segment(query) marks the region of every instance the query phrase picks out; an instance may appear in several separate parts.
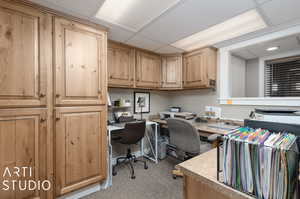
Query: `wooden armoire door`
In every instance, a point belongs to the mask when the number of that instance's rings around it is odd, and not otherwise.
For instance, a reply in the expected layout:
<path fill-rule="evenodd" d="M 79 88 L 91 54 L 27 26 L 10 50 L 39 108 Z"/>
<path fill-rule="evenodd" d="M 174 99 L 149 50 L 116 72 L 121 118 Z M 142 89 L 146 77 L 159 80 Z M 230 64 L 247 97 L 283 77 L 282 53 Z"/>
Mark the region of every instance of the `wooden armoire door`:
<path fill-rule="evenodd" d="M 136 87 L 147 88 L 157 88 L 160 86 L 161 68 L 161 59 L 159 55 L 153 54 L 147 52 L 137 51 L 136 54 Z"/>
<path fill-rule="evenodd" d="M 181 89 L 182 87 L 182 56 L 180 55 L 169 55 L 171 56 L 166 56 L 162 57 L 162 88 L 165 89 Z"/>
<path fill-rule="evenodd" d="M 62 18 L 57 17 L 55 20 L 54 40 L 55 62 L 56 73 L 55 78 L 56 89 L 55 93 L 56 101 L 56 105 L 105 105 L 107 96 L 106 97 L 107 77 L 106 59 L 107 37 L 106 32 L 96 29 L 92 27 L 73 22 Z"/>
<path fill-rule="evenodd" d="M 108 86 L 112 87 L 116 86 L 121 87 L 133 87 L 134 85 L 134 70 L 135 58 L 134 49 L 123 45 L 112 42 L 108 42 L 108 48 L 107 52 L 108 56 L 107 64 L 108 72 Z"/>
<path fill-rule="evenodd" d="M 78 189 L 91 184 L 102 181 L 106 178 L 106 155 L 107 151 L 106 136 L 106 106 L 99 106 L 97 107 L 81 107 L 75 108 L 71 107 L 61 108 L 56 108 L 56 186 L 56 195 L 59 196 Z"/>
<path fill-rule="evenodd" d="M 0 199 L 42 199 L 46 198 L 46 192 L 38 189 L 30 191 L 28 185 L 27 185 L 25 190 L 23 190 L 25 181 L 32 180 L 36 182 L 40 181 L 42 184 L 47 178 L 47 134 L 46 109 L 4 109 L 0 111 L 0 179 L 1 183 L 0 195 Z M 15 187 L 14 189 L 12 180 L 16 180 Z M 13 173 L 19 169 L 19 174 Z M 7 180 L 5 184 L 1 184 L 4 180 Z M 31 169 L 22 169 L 25 167 Z M 52 189 L 53 184 L 50 184 L 51 188 Z M 9 175 L 8 171 L 13 175 Z M 46 186 L 47 190 L 49 186 Z"/>
<path fill-rule="evenodd" d="M 46 87 L 47 77 L 46 73 L 47 67 L 51 67 L 51 62 L 49 62 L 46 53 L 51 46 L 49 46 L 47 40 L 51 39 L 51 17 L 49 21 L 49 16 L 34 9 L 0 0 L 0 107 L 6 107 L 37 106 L 46 105 Z"/>

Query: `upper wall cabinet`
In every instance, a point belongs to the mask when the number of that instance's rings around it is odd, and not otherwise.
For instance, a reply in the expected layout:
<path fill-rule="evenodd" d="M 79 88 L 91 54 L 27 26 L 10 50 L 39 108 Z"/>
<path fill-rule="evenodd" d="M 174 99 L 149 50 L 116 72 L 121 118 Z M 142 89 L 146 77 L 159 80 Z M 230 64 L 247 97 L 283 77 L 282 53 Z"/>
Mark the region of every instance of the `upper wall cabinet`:
<path fill-rule="evenodd" d="M 216 74 L 216 50 L 212 48 L 205 48 L 203 49 L 198 50 L 188 53 L 187 52 L 184 56 L 183 65 L 183 87 L 186 88 L 210 88 L 215 86 Z"/>
<path fill-rule="evenodd" d="M 106 70 L 106 59 L 107 37 L 106 32 L 92 28 L 92 27 L 84 25 L 60 18 L 55 18 L 55 47 L 54 45 L 55 53 L 55 63 L 56 73 L 55 77 L 56 89 L 55 96 L 57 105 L 80 105 L 105 104 L 107 96 L 106 95 L 107 79 Z"/>
<path fill-rule="evenodd" d="M 107 63 L 108 71 L 108 86 L 111 87 L 133 87 L 134 85 L 134 68 L 135 60 L 134 49 L 121 44 L 118 44 L 114 42 L 109 42 L 108 45 L 108 59 Z"/>
<path fill-rule="evenodd" d="M 158 88 L 160 87 L 161 67 L 161 57 L 158 55 L 147 52 L 141 51 L 137 51 L 136 54 L 136 87 L 141 88 Z"/>
<path fill-rule="evenodd" d="M 18 5 L 8 3 L 0 0 L 0 107 L 13 106 L 17 107 L 28 106 L 39 106 L 46 105 L 47 92 L 46 91 L 47 74 L 46 70 L 51 64 L 51 59 L 47 58 L 46 50 L 51 49 L 51 26 L 51 17 L 36 10 Z"/>
<path fill-rule="evenodd" d="M 163 56 L 162 59 L 162 89 L 181 89 L 182 87 L 182 56 L 180 55 L 171 55 L 167 56 Z"/>

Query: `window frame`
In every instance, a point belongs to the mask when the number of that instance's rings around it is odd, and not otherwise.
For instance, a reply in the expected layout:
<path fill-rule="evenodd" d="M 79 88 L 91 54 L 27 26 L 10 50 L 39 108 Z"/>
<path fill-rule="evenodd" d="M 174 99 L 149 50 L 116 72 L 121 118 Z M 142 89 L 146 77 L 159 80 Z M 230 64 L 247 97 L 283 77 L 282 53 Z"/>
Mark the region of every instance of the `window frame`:
<path fill-rule="evenodd" d="M 300 106 L 300 97 L 237 97 L 231 97 L 230 94 L 231 93 L 230 86 L 229 74 L 230 68 L 230 61 L 231 51 L 241 48 L 260 43 L 300 33 L 300 25 L 286 29 L 259 37 L 245 41 L 240 42 L 232 45 L 220 48 L 218 54 L 218 60 L 219 92 L 219 96 L 218 100 L 221 105 L 251 105 L 274 106 Z M 260 71 L 258 79 L 260 85 L 259 92 L 259 96 L 264 96 L 264 69 L 265 61 L 276 58 L 281 58 L 277 56 L 269 56 L 267 57 L 263 57 L 259 59 L 259 69 Z M 281 54 L 281 57 L 285 57 L 297 55 L 298 51 L 289 51 L 291 52 Z"/>

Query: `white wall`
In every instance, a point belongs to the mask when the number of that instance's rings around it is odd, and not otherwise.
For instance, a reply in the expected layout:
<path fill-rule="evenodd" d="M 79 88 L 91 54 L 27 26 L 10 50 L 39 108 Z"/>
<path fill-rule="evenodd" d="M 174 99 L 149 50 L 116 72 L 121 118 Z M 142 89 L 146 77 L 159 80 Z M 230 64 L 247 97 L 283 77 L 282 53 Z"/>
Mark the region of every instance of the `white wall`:
<path fill-rule="evenodd" d="M 245 60 L 233 55 L 231 55 L 230 63 L 229 80 L 230 80 L 231 94 L 232 97 L 245 97 L 245 80 L 246 66 L 246 62 Z"/>
<path fill-rule="evenodd" d="M 246 85 L 245 87 L 246 97 L 259 97 L 259 59 L 252 59 L 246 61 Z"/>

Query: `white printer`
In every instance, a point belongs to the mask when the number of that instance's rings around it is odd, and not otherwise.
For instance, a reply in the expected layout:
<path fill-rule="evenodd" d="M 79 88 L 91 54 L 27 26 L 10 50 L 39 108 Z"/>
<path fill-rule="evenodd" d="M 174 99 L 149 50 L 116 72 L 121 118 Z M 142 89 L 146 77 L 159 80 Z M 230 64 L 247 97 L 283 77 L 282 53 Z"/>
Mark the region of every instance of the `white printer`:
<path fill-rule="evenodd" d="M 294 124 L 300 124 L 300 112 L 299 110 L 291 109 L 271 109 L 257 108 L 259 109 L 255 109 L 254 114 L 250 114 L 252 115 L 252 119 L 263 121 L 276 122 Z"/>

